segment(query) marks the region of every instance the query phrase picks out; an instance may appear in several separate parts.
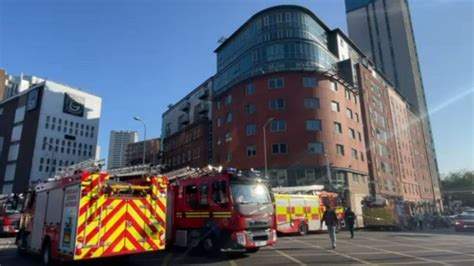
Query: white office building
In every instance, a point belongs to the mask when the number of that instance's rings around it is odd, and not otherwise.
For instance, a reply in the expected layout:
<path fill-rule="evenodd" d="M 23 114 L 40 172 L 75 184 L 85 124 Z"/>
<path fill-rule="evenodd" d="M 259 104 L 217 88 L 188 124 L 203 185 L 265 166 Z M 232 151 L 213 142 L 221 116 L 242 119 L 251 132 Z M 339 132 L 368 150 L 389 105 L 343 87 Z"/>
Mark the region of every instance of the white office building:
<path fill-rule="evenodd" d="M 101 112 L 101 98 L 76 88 L 50 81 L 39 79 L 31 79 L 30 87 L 13 92 L 5 99 L 0 102 L 0 193 L 20 193 L 25 191 L 31 184 L 51 177 L 59 168 L 92 158 L 96 158 L 98 129 Z"/>

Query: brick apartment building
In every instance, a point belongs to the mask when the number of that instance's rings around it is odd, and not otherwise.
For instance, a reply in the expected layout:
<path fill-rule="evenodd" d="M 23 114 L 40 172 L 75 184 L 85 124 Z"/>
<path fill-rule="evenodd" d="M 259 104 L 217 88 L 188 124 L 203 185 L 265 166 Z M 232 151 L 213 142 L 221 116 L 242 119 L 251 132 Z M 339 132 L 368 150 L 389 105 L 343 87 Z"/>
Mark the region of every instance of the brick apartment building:
<path fill-rule="evenodd" d="M 340 29 L 330 29 L 308 9 L 299 6 L 283 5 L 269 8 L 255 14 L 238 29 L 221 43 L 215 51 L 217 58 L 217 72 L 212 78 L 204 83 L 212 86 L 200 86 L 163 113 L 164 161 L 173 168 L 189 165 L 204 166 L 204 161 L 189 161 L 197 147 L 203 147 L 202 154 L 208 154 L 208 161 L 214 164 L 242 169 L 252 168 L 262 170 L 273 186 L 293 186 L 331 183 L 345 198 L 348 206 L 353 207 L 357 214 L 361 216 L 361 201 L 369 192 L 389 198 L 414 200 L 424 197 L 422 191 L 418 194 L 405 192 L 404 185 L 414 185 L 419 176 L 426 174 L 419 171 L 404 180 L 401 171 L 413 171 L 413 166 L 400 167 L 399 157 L 405 162 L 406 152 L 397 148 L 398 143 L 405 145 L 411 138 L 413 149 L 411 157 L 415 163 L 423 163 L 423 140 L 417 129 L 419 122 L 415 123 L 399 140 L 393 135 L 401 130 L 399 116 L 391 106 L 389 91 L 392 86 L 357 46 Z M 196 111 L 203 104 L 210 107 L 198 121 Z M 395 91 L 391 98 L 404 98 Z M 193 138 L 192 130 L 202 132 Z M 331 176 L 326 175 L 328 165 Z M 409 116 L 406 105 L 404 111 Z"/>

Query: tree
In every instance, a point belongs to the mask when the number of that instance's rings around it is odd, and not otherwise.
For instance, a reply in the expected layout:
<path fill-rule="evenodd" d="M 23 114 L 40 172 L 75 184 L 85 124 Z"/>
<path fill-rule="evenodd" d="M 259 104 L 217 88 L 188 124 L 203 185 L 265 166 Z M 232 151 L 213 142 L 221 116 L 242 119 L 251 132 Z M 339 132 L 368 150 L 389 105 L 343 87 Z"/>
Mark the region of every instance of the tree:
<path fill-rule="evenodd" d="M 461 189 L 465 190 L 474 189 L 474 171 L 470 170 L 472 171 L 463 170 L 463 171 L 452 172 L 442 178 L 441 182 L 443 190 L 444 189 Z"/>

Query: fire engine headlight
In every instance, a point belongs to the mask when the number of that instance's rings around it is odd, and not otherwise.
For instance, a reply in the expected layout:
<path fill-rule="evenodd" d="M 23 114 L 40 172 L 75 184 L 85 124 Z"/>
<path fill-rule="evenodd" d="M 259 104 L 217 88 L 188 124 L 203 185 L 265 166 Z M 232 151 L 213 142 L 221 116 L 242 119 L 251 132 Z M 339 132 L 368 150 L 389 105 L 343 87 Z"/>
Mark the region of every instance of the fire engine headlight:
<path fill-rule="evenodd" d="M 243 233 L 236 233 L 237 241 L 238 244 L 244 246 L 245 246 L 246 242 L 245 234 Z"/>

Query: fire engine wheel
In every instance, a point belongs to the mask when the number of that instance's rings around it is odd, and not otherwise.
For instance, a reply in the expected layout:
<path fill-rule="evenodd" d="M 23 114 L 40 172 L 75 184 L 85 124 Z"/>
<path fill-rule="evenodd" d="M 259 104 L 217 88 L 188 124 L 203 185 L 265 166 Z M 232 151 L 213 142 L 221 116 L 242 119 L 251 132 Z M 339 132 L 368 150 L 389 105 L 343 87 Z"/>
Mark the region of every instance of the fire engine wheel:
<path fill-rule="evenodd" d="M 308 231 L 308 224 L 307 226 L 306 222 L 301 222 L 298 230 L 299 236 L 300 234 L 302 236 L 307 235 Z"/>
<path fill-rule="evenodd" d="M 42 248 L 41 255 L 42 260 L 42 264 L 46 266 L 52 265 L 51 255 L 51 251 L 50 244 L 49 240 L 45 240 L 45 241 Z"/>

